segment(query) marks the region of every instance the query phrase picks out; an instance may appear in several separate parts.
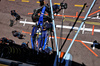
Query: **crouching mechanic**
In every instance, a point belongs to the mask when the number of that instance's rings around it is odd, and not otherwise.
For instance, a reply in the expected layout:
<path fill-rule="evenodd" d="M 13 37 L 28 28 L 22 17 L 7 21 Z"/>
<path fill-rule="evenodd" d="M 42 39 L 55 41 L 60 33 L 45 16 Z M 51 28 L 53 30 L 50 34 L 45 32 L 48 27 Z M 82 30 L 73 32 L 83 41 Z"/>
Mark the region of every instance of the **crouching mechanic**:
<path fill-rule="evenodd" d="M 44 4 L 44 0 L 39 0 L 41 8 Z"/>
<path fill-rule="evenodd" d="M 24 39 L 22 38 L 26 36 L 22 34 L 18 31 L 14 30 L 15 31 L 12 31 L 13 36 L 19 38 L 20 39 Z"/>
<path fill-rule="evenodd" d="M 23 47 L 21 48 L 25 47 L 28 48 L 28 45 L 29 41 L 25 42 L 23 42 L 21 46 Z"/>
<path fill-rule="evenodd" d="M 18 13 L 17 14 L 15 10 L 11 10 L 11 14 L 14 19 L 15 16 L 16 19 L 15 20 L 17 21 L 21 19 L 20 15 Z"/>
<path fill-rule="evenodd" d="M 12 45 L 10 44 L 15 44 L 15 41 L 12 40 L 5 37 L 1 37 L 3 38 L 0 38 L 0 44 L 7 44 Z"/>
<path fill-rule="evenodd" d="M 58 14 L 61 10 L 61 6 L 59 5 L 53 5 L 53 11 L 55 15 L 59 15 Z"/>
<path fill-rule="evenodd" d="M 11 10 L 11 16 L 14 18 L 10 21 L 14 22 L 16 19 L 16 23 L 17 25 L 17 21 L 21 19 L 24 19 L 22 18 L 21 17 L 18 13 L 17 14 L 15 10 Z M 12 22 L 12 24 L 13 24 L 13 23 Z M 12 26 L 12 25 L 11 24 L 11 26 Z"/>
<path fill-rule="evenodd" d="M 62 9 L 67 9 L 67 3 L 60 3 L 60 5 L 56 5 L 58 4 L 51 6 L 53 7 L 53 11 L 55 15 L 60 15 L 58 14 L 61 10 Z"/>
<path fill-rule="evenodd" d="M 93 50 L 94 50 L 96 45 L 100 45 L 99 44 L 96 40 L 94 41 L 93 42 Z"/>

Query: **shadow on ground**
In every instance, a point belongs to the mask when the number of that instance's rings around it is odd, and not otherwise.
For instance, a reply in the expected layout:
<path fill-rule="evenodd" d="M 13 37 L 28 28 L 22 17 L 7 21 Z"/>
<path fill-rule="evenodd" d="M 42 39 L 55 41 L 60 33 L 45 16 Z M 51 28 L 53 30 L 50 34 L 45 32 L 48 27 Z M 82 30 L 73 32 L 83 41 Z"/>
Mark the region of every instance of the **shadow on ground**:
<path fill-rule="evenodd" d="M 72 65 L 70 66 L 87 66 L 83 63 L 81 64 L 74 61 L 72 61 Z"/>

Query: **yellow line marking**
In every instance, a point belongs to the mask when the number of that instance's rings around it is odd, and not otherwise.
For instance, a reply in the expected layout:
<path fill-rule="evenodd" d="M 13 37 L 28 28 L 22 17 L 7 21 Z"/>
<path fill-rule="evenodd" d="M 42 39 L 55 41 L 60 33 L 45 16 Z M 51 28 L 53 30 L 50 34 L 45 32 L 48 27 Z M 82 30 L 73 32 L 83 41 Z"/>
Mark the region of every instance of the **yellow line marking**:
<path fill-rule="evenodd" d="M 83 5 L 73 5 L 76 7 L 83 7 Z"/>
<path fill-rule="evenodd" d="M 14 0 L 8 0 L 11 1 L 16 1 Z"/>
<path fill-rule="evenodd" d="M 75 32 L 77 32 L 76 30 Z M 80 32 L 79 31 L 79 33 L 80 33 Z"/>
<path fill-rule="evenodd" d="M 86 21 L 85 24 L 95 25 L 99 25 L 100 27 L 100 23 L 98 22 L 94 22 Z M 73 19 L 65 18 L 64 21 L 76 22 L 75 21 L 75 19 Z M 82 21 L 80 20 L 76 21 L 79 23 L 82 23 Z"/>
<path fill-rule="evenodd" d="M 86 12 L 84 10 L 81 12 Z M 80 11 L 81 11 L 81 10 L 80 9 Z"/>
<path fill-rule="evenodd" d="M 40 3 L 38 0 L 36 3 Z"/>
<path fill-rule="evenodd" d="M 54 5 L 60 5 L 60 3 L 54 3 Z"/>
<path fill-rule="evenodd" d="M 22 2 L 29 2 L 29 0 L 22 0 Z"/>
<path fill-rule="evenodd" d="M 77 32 L 76 30 L 75 32 Z"/>
<path fill-rule="evenodd" d="M 60 3 L 54 3 L 54 5 L 60 5 Z M 38 0 L 36 3 L 40 3 Z"/>
<path fill-rule="evenodd" d="M 100 9 L 100 6 L 99 7 Z"/>

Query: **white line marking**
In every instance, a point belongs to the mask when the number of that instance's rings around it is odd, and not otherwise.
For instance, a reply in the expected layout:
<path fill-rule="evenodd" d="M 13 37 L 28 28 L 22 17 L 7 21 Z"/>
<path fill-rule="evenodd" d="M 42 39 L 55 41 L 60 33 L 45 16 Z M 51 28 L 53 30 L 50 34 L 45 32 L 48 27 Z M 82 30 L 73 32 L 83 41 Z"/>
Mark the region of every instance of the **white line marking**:
<path fill-rule="evenodd" d="M 85 41 L 81 41 L 84 42 L 82 43 L 93 44 L 93 42 Z"/>
<path fill-rule="evenodd" d="M 36 25 L 36 23 L 32 22 L 20 21 L 20 23 L 24 23 L 25 24 L 23 25 L 28 24 Z M 91 31 L 92 33 L 92 28 L 81 28 L 81 30 L 87 31 Z M 71 26 L 63 26 L 63 28 L 70 29 L 73 27 Z M 94 29 L 94 32 L 100 32 L 100 29 Z M 61 28 L 61 25 L 56 25 L 57 28 Z M 73 29 L 78 30 L 78 27 L 74 27 Z"/>
<path fill-rule="evenodd" d="M 84 31 L 92 31 L 92 28 L 84 28 Z M 63 26 L 63 28 L 70 29 L 73 27 L 71 26 Z M 94 29 L 94 32 L 100 32 L 100 29 Z M 57 28 L 61 28 L 61 25 L 56 25 Z M 78 30 L 78 27 L 74 27 L 73 29 Z M 83 28 L 80 29 L 83 30 Z"/>
<path fill-rule="evenodd" d="M 98 14 L 97 12 L 97 17 L 88 17 L 86 18 L 96 19 L 100 19 L 99 15 L 100 16 L 99 12 Z"/>
<path fill-rule="evenodd" d="M 20 23 L 24 23 L 24 25 L 27 24 L 37 25 L 35 24 L 37 23 L 31 22 L 20 21 Z"/>
<path fill-rule="evenodd" d="M 94 42 L 84 41 L 81 40 L 82 42 L 88 44 L 92 45 L 93 43 Z M 51 37 L 49 37 L 49 41 L 50 41 Z M 53 39 L 55 38 L 53 37 L 51 38 Z"/>
<path fill-rule="evenodd" d="M 32 22 L 20 21 L 20 23 L 29 24 L 37 25 L 35 24 L 37 23 Z M 63 26 L 63 28 L 71 29 L 73 27 L 71 26 Z M 92 28 L 85 28 L 84 30 L 86 31 L 92 31 Z M 81 41 L 88 44 L 93 44 L 93 42 L 85 41 Z M 94 32 L 100 32 L 100 29 L 94 29 Z M 61 25 L 56 25 L 57 28 L 61 28 Z M 75 30 L 78 30 L 78 27 L 74 27 Z M 49 36 L 49 42 L 50 40 L 51 36 L 50 38 Z M 82 27 L 81 29 L 82 31 L 83 29 Z M 54 39 L 54 37 L 51 38 Z"/>
<path fill-rule="evenodd" d="M 96 19 L 100 19 L 99 17 L 88 17 L 86 18 Z"/>

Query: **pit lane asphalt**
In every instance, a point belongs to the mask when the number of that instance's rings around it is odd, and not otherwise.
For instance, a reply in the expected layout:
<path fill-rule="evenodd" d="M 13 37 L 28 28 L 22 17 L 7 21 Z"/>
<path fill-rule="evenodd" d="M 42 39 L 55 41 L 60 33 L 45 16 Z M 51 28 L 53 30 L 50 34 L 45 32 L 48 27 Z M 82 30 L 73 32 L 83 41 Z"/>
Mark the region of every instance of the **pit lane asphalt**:
<path fill-rule="evenodd" d="M 30 35 L 28 34 L 24 34 L 26 35 L 25 39 L 21 39 L 21 40 L 17 38 L 12 36 L 11 32 L 14 30 L 17 30 L 21 32 L 23 30 L 27 32 L 31 32 L 32 28 L 32 25 L 27 25 L 23 27 L 22 24 L 18 23 L 12 27 L 9 27 L 9 25 L 10 21 L 9 21 L 11 18 L 10 11 L 14 9 L 18 11 L 16 12 L 21 15 L 23 19 L 20 21 L 24 21 L 25 17 L 27 20 L 28 21 L 32 21 L 31 19 L 31 15 L 26 14 L 28 13 L 32 13 L 34 9 L 39 7 L 39 4 L 36 3 L 37 0 L 32 1 L 32 0 L 29 1 L 31 2 L 21 2 L 21 0 L 10 1 L 8 0 L 2 0 L 0 3 L 0 38 L 5 36 L 6 37 L 10 39 L 12 39 L 18 44 L 22 44 L 20 43 L 25 42 L 29 40 L 30 41 Z M 100 55 L 99 51 L 100 49 L 98 49 L 92 50 L 99 56 L 97 57 L 86 48 L 82 43 L 78 42 L 74 42 L 74 43 L 70 51 L 69 52 L 72 56 L 73 57 L 73 61 L 80 64 L 84 63 L 87 66 L 98 66 L 100 65 L 99 60 L 100 62 Z M 76 12 L 79 12 L 81 9 L 81 7 L 77 7 L 73 6 L 76 4 L 83 5 L 85 3 L 87 3 L 88 7 L 83 10 L 86 11 L 82 13 L 82 16 L 86 16 L 85 15 L 88 10 L 90 5 L 91 5 L 92 1 L 93 0 L 87 0 L 83 1 L 75 0 L 73 1 L 67 0 L 65 1 L 68 5 L 68 7 L 65 11 L 65 14 L 68 15 L 76 15 Z M 98 40 L 96 41 L 100 42 L 99 38 L 100 38 L 99 34 L 100 34 L 100 33 L 95 33 L 94 33 L 93 37 L 91 34 L 93 33 L 89 32 L 85 32 L 85 34 L 82 34 L 80 30 L 80 33 L 79 33 L 77 38 L 75 39 L 80 40 L 89 41 L 93 42 L 94 40 Z M 99 10 L 100 2 L 98 2 L 98 0 L 97 1 L 91 12 L 92 13 L 98 10 Z M 62 51 L 66 52 L 66 51 L 68 47 L 71 42 L 72 41 L 67 41 L 65 45 L 62 50 Z M 60 25 L 61 23 L 61 21 L 62 17 L 56 17 L 55 22 L 55 23 Z M 63 37 L 65 38 L 68 33 L 69 30 L 65 29 L 63 29 Z M 68 25 L 72 26 L 73 24 L 74 23 L 70 21 L 66 21 L 65 20 L 64 25 Z M 75 30 L 74 29 L 69 38 L 72 39 L 73 39 L 73 38 L 75 34 Z M 61 30 L 57 28 L 56 31 L 57 29 L 57 36 L 59 37 L 60 31 Z M 53 0 L 53 3 L 59 3 L 62 1 L 58 0 L 60 1 L 56 0 Z M 86 24 L 86 27 L 88 27 L 92 28 L 93 25 Z M 92 19 L 88 20 L 89 21 L 99 22 L 100 24 L 100 21 L 98 20 L 90 20 Z M 100 28 L 100 26 L 95 25 L 95 28 Z M 76 26 L 79 27 L 80 23 L 77 23 Z M 85 44 L 90 48 L 91 48 L 91 45 Z M 30 49 L 31 47 L 31 42 L 29 44 Z M 97 15 L 95 14 L 93 15 L 91 16 L 93 16 Z M 62 11 L 59 13 L 62 14 Z M 69 18 L 72 19 L 76 19 L 74 18 Z M 58 45 L 59 43 L 59 39 L 58 40 Z M 82 20 L 81 17 L 80 20 Z M 62 41 L 63 43 L 63 40 Z"/>

